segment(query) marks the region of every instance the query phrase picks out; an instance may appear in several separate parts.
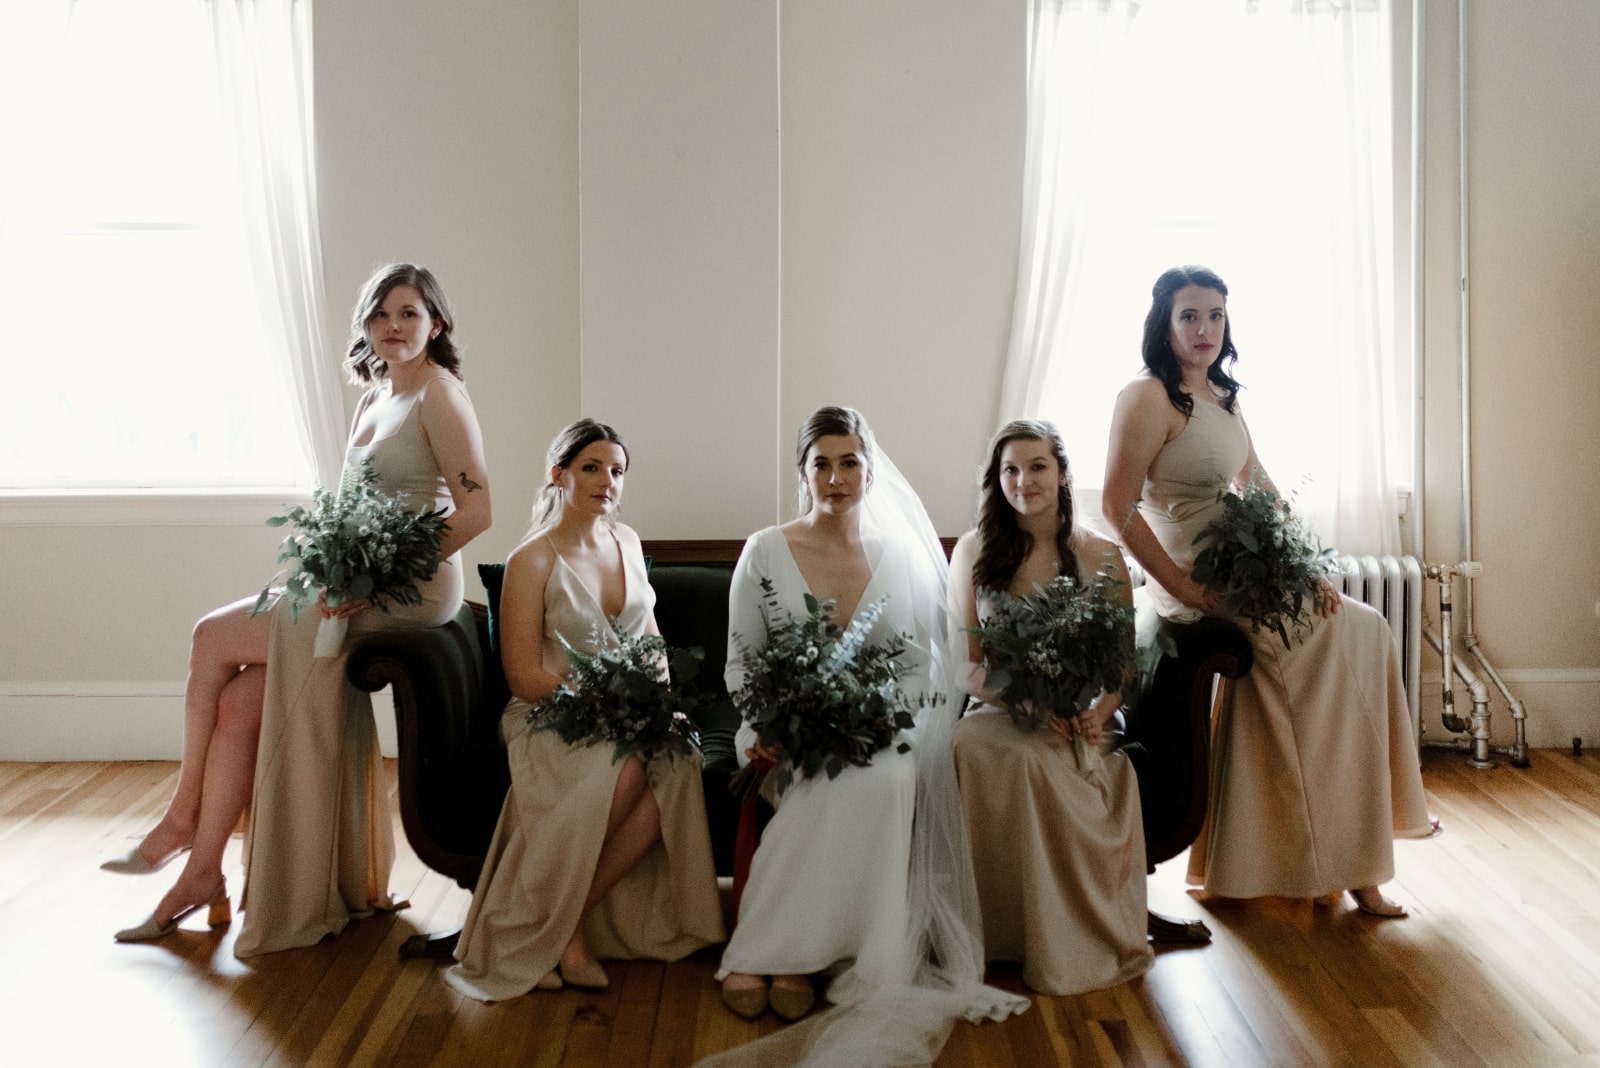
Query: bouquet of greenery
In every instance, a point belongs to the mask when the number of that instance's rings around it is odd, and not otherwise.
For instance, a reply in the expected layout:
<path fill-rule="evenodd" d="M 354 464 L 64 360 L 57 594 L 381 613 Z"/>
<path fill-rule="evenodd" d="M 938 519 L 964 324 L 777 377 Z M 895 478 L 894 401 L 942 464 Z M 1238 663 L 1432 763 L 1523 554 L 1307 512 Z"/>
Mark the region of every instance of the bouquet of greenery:
<path fill-rule="evenodd" d="M 971 632 L 977 637 L 986 654 L 985 688 L 992 690 L 1019 729 L 1044 729 L 1052 718 L 1070 719 L 1090 706 L 1102 691 L 1120 692 L 1134 672 L 1134 617 L 1132 609 L 1115 595 L 1122 581 L 1106 571 L 1089 584 L 1080 583 L 1075 576 L 1061 575 L 1022 598 L 997 590 L 983 591 L 988 613 Z M 1090 771 L 1096 765 L 1098 754 L 1078 735 L 1074 745 L 1081 770 Z"/>
<path fill-rule="evenodd" d="M 282 569 L 262 591 L 251 614 L 266 610 L 274 600 L 274 582 L 285 578 L 279 596 L 288 600 L 293 620 L 320 592 L 329 608 L 364 598 L 386 613 L 388 602 L 417 606 L 423 600 L 417 583 L 432 578 L 440 563 L 440 545 L 448 527 L 443 510 L 419 512 L 408 511 L 404 497 L 382 491 L 369 459 L 356 468 L 346 468 L 337 493 L 317 487 L 310 508 L 297 505 L 266 521 L 272 527 L 293 524 L 293 532 L 282 542 L 277 563 L 289 565 L 286 578 Z M 342 644 L 347 620 L 328 617 L 318 629 L 316 656 L 334 656 Z"/>
<path fill-rule="evenodd" d="M 698 704 L 698 697 L 685 687 L 698 671 L 704 655 L 701 649 L 669 649 L 659 634 L 628 635 L 611 620 L 617 645 L 586 654 L 560 638 L 573 668 L 564 684 L 528 711 L 529 731 L 554 731 L 568 745 L 585 746 L 603 742 L 613 743 L 613 764 L 633 754 L 646 764 L 659 755 L 688 755 L 699 738 L 689 714 Z M 663 668 L 669 666 L 678 688 L 672 686 Z M 598 628 L 591 635 L 593 645 L 600 645 Z"/>
<path fill-rule="evenodd" d="M 788 759 L 778 762 L 776 788 L 780 796 L 798 775 L 808 777 L 824 772 L 832 780 L 847 766 L 868 766 L 874 754 L 894 743 L 897 731 L 914 726 L 911 703 L 898 684 L 908 667 L 901 661 L 907 638 L 897 635 L 885 644 L 869 644 L 865 638 L 883 612 L 887 597 L 881 597 L 862 610 L 846 630 L 833 622 L 834 603 L 805 595 L 806 615 L 801 619 L 782 606 L 770 580 L 762 579 L 766 643 L 754 649 L 737 632 L 734 636 L 745 682 L 731 697 L 765 748 L 777 748 Z M 752 762 L 734 776 L 729 787 L 743 797 L 758 789 L 770 768 L 763 762 Z M 897 752 L 907 752 L 911 745 L 903 740 L 896 745 Z"/>
<path fill-rule="evenodd" d="M 1254 472 L 1241 494 L 1224 489 L 1218 493 L 1221 511 L 1194 539 L 1194 543 L 1209 542 L 1194 561 L 1192 576 L 1196 582 L 1223 590 L 1229 611 L 1249 621 L 1254 632 L 1265 628 L 1278 634 L 1287 650 L 1292 636 L 1301 637 L 1309 625 L 1308 600 L 1312 605 L 1320 595 L 1320 583 L 1330 570 L 1334 551 L 1322 549 L 1316 539 L 1291 512 L 1286 501 L 1259 483 Z"/>

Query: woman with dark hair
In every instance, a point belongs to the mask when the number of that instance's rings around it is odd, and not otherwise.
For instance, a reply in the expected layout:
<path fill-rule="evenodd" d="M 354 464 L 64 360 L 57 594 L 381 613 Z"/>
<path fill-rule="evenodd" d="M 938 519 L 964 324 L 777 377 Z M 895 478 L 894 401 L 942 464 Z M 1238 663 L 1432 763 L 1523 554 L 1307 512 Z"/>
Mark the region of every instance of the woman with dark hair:
<path fill-rule="evenodd" d="M 118 933 L 118 940 L 146 940 L 168 934 L 183 915 L 209 903 L 213 923 L 224 922 L 229 912 L 221 865 L 224 847 L 254 787 L 248 855 L 249 905 L 235 951 L 240 955 L 313 943 L 357 916 L 388 904 L 387 882 L 393 850 L 369 698 L 344 680 L 345 657 L 313 657 L 313 640 L 321 617 L 345 617 L 352 636 L 377 629 L 435 626 L 455 616 L 463 596 L 459 550 L 491 524 L 488 480 L 477 419 L 461 379 L 448 306 L 436 280 L 425 268 L 400 263 L 380 269 L 367 281 L 353 311 L 347 367 L 353 380 L 370 386 L 356 408 L 345 462 L 347 472 L 369 459 L 384 491 L 406 495 L 413 510 L 449 510 L 437 573 L 419 586 L 422 603 L 375 611 L 363 600 L 293 618 L 281 602 L 268 613 L 253 616 L 254 595 L 217 609 L 196 624 L 185 699 L 185 744 L 178 785 L 162 821 L 133 849 L 102 867 L 132 874 L 154 871 L 192 847 L 185 869 L 145 923 Z"/>
<path fill-rule="evenodd" d="M 786 1020 L 805 1016 L 815 999 L 811 976 L 831 977 L 830 999 L 840 1000 L 854 981 L 886 979 L 902 946 L 907 920 L 907 882 L 916 781 L 914 757 L 891 746 L 876 753 L 868 767 L 848 767 L 835 778 L 796 779 L 780 797 L 769 794 L 777 809 L 753 858 L 737 922 L 718 971 L 726 1004 L 740 1016 L 755 1017 L 769 1006 Z M 815 411 L 800 429 L 796 448 L 800 517 L 752 534 L 743 547 L 730 591 L 730 639 L 726 682 L 731 693 L 744 684 L 741 648 L 761 649 L 766 641 L 764 581 L 769 582 L 780 603 L 798 618 L 806 615 L 805 595 L 834 604 L 833 619 L 844 627 L 881 595 L 889 597 L 870 639 L 884 643 L 894 635 L 909 635 L 902 688 L 909 694 L 927 693 L 930 631 L 921 618 L 907 565 L 910 550 L 880 525 L 864 523 L 865 503 L 875 487 L 876 443 L 863 417 L 852 408 L 826 407 Z M 786 755 L 760 747 L 754 729 L 742 723 L 735 742 L 741 765 L 759 756 L 777 762 Z"/>
<path fill-rule="evenodd" d="M 1287 650 L 1273 633 L 1253 634 L 1254 666 L 1246 678 L 1229 684 L 1214 728 L 1213 781 L 1205 825 L 1190 852 L 1189 881 L 1221 897 L 1284 896 L 1331 901 L 1348 890 L 1364 914 L 1403 917 L 1406 909 L 1382 895 L 1378 885 L 1394 877 L 1393 837 L 1427 837 L 1438 829 L 1428 816 L 1396 643 L 1381 613 L 1341 595 L 1324 580 L 1310 633 Z M 1223 612 L 1223 593 L 1193 580 L 1194 540 L 1221 508 L 1216 495 L 1224 485 L 1255 481 L 1270 488 L 1237 402 L 1238 385 L 1225 368 L 1236 359 L 1223 282 L 1205 267 L 1177 267 L 1158 277 L 1145 326 L 1143 355 L 1147 371 L 1121 391 L 1113 417 L 1103 499 L 1105 519 L 1150 578 L 1149 595 L 1161 614 L 1179 617 Z"/>
<path fill-rule="evenodd" d="M 528 709 L 563 685 L 571 666 L 565 647 L 593 654 L 616 644 L 611 621 L 626 634 L 657 634 L 654 600 L 638 535 L 614 519 L 629 462 L 628 448 L 611 426 L 582 418 L 559 433 L 548 450 L 548 479 L 535 504 L 530 532 L 507 560 L 499 616 L 501 657 L 512 694 L 501 727 L 509 752 L 512 781 L 457 947 L 458 963 L 445 974 L 452 986 L 477 1000 L 496 1001 L 566 985 L 598 989 L 609 984 L 598 957 L 677 960 L 724 936 L 705 814 L 700 755 L 658 755 L 646 765 L 635 755 L 614 762 L 611 745 L 570 746 L 553 732 L 529 732 Z"/>
<path fill-rule="evenodd" d="M 756 1017 L 768 1007 L 788 1021 L 807 1015 L 819 980 L 835 1009 L 712 1060 L 708 1064 L 912 1064 L 933 1062 L 956 1020 L 1002 1019 L 1026 1007 L 1026 1000 L 984 985 L 975 888 L 949 742 L 957 713 L 945 554 L 924 508 L 905 478 L 881 450 L 859 411 L 828 406 L 811 413 L 799 432 L 796 450 L 800 516 L 751 535 L 743 548 L 730 591 L 730 645 L 726 682 L 731 691 L 744 684 L 741 649 L 765 646 L 765 580 L 781 606 L 800 618 L 808 597 L 834 603 L 834 620 L 846 627 L 881 596 L 885 605 L 867 640 L 905 639 L 901 691 L 913 698 L 915 726 L 897 739 L 912 743 L 909 754 L 885 747 L 864 767 L 847 766 L 835 777 L 796 778 L 779 797 L 766 790 L 776 808 L 753 858 L 735 926 L 717 973 L 726 1005 L 739 1016 Z M 785 760 L 786 754 L 758 746 L 755 731 L 745 724 L 736 740 L 741 759 Z"/>
<path fill-rule="evenodd" d="M 1098 749 L 1107 721 L 1120 705 L 1120 694 L 1102 692 L 1090 708 L 1067 719 L 1053 719 L 1048 730 L 1028 731 L 1014 725 L 985 686 L 984 653 L 975 636 L 967 634 L 963 689 L 983 703 L 967 712 L 954 733 L 955 760 L 973 857 L 987 959 L 1021 962 L 1024 981 L 1040 994 L 1067 995 L 1108 987 L 1145 973 L 1153 959 L 1147 940 L 1145 857 L 1139 796 L 1132 765 L 1122 753 L 1107 751 L 1080 767 L 1072 743 L 1075 734 Z M 1115 544 L 1075 524 L 1069 470 L 1061 436 L 1049 422 L 1013 421 L 994 435 L 981 481 L 978 527 L 959 538 L 951 559 L 953 615 L 962 626 L 976 628 L 992 590 L 1024 598 L 1063 574 L 1087 584 L 1103 573 L 1121 583 L 1117 596 L 1131 605 L 1130 579 Z"/>

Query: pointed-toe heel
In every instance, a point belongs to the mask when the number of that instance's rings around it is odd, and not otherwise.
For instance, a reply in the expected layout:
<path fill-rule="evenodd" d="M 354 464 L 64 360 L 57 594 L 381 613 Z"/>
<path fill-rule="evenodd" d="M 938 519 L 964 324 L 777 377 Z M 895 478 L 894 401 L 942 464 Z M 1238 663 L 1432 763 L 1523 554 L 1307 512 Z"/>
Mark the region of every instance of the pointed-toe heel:
<path fill-rule="evenodd" d="M 790 1022 L 796 1021 L 807 1015 L 815 1005 L 815 991 L 808 979 L 803 987 L 773 984 L 768 995 L 769 1005 L 777 1015 Z"/>
<path fill-rule="evenodd" d="M 753 1020 L 761 1016 L 768 1008 L 768 992 L 765 986 L 735 988 L 731 989 L 725 983 L 721 989 L 721 997 L 726 1007 L 735 1014 L 747 1020 Z"/>
<path fill-rule="evenodd" d="M 185 845 L 169 853 L 155 862 L 151 862 L 142 851 L 140 845 L 136 844 L 123 853 L 108 859 L 99 866 L 103 870 L 117 874 L 136 875 L 152 874 L 161 870 L 174 860 L 188 851 L 189 846 Z"/>
<path fill-rule="evenodd" d="M 231 922 L 231 903 L 226 892 L 225 884 L 219 884 L 216 890 L 206 902 L 196 903 L 183 908 L 164 924 L 153 914 L 141 924 L 115 932 L 114 940 L 118 942 L 137 942 L 158 940 L 172 933 L 185 917 L 203 907 L 208 908 L 208 925 L 214 928 Z"/>
<path fill-rule="evenodd" d="M 550 991 L 561 990 L 565 985 L 558 971 L 552 970 L 541 977 L 534 985 L 534 989 Z"/>

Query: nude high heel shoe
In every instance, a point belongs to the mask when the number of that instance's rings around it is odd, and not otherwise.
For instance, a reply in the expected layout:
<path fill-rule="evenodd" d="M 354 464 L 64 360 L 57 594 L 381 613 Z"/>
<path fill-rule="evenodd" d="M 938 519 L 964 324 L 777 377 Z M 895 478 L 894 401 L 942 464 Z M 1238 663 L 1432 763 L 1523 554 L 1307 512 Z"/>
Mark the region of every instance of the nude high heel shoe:
<path fill-rule="evenodd" d="M 150 861 L 141 850 L 142 841 L 121 854 L 109 858 L 100 865 L 100 869 L 119 874 L 134 875 L 152 874 L 159 871 L 190 849 L 187 843 L 154 862 Z"/>
<path fill-rule="evenodd" d="M 185 917 L 203 907 L 208 907 L 208 924 L 213 928 L 225 925 L 232 920 L 231 904 L 226 892 L 225 883 L 220 883 L 207 902 L 192 904 L 182 909 L 164 924 L 159 922 L 154 914 L 137 926 L 118 931 L 114 936 L 114 940 L 120 942 L 132 942 L 157 940 L 173 932 Z"/>

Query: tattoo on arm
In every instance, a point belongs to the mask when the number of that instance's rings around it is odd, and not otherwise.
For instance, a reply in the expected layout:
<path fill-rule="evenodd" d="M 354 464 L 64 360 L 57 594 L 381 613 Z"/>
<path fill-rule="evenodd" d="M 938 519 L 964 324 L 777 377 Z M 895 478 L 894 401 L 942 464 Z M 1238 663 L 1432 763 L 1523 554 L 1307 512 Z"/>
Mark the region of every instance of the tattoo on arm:
<path fill-rule="evenodd" d="M 482 488 L 481 484 L 470 479 L 464 470 L 458 474 L 461 485 L 469 492 L 477 490 Z"/>

